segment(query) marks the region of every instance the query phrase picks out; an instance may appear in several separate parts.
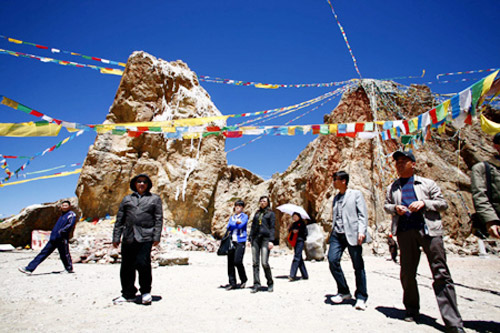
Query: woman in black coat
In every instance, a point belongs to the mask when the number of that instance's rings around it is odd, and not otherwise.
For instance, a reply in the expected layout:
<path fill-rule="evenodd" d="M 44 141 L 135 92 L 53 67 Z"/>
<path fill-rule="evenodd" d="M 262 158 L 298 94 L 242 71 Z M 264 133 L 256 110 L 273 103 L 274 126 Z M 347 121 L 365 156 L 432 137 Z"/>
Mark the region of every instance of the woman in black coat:
<path fill-rule="evenodd" d="M 289 279 L 291 281 L 299 280 L 296 276 L 298 268 L 301 273 L 302 279 L 306 280 L 308 279 L 308 275 L 303 258 L 302 257 L 302 252 L 304 248 L 305 241 L 307 237 L 308 232 L 307 231 L 306 222 L 302 218 L 299 213 L 294 212 L 292 216 L 293 223 L 290 225 L 289 230 L 290 234 L 289 236 L 289 240 L 297 238 L 294 247 L 294 256 L 291 267 Z"/>

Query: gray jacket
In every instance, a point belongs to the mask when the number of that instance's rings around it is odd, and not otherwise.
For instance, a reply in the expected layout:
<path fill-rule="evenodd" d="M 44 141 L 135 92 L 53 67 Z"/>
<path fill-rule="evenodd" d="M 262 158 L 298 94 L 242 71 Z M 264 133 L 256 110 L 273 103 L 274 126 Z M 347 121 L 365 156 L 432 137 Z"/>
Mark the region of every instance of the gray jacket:
<path fill-rule="evenodd" d="M 343 202 L 342 203 L 342 219 L 346 238 L 350 246 L 356 246 L 358 241 L 358 235 L 363 234 L 366 236 L 364 242 L 371 242 L 371 238 L 367 231 L 367 227 L 368 217 L 366 205 L 364 198 L 361 192 L 358 190 L 347 189 L 345 193 Z M 337 194 L 334 198 L 333 202 L 332 225 L 332 234 L 334 231 L 334 225 L 337 217 L 335 206 L 339 203 L 337 203 L 339 195 Z M 330 235 L 329 241 L 330 243 L 331 233 Z"/>
<path fill-rule="evenodd" d="M 485 166 L 483 162 L 477 163 L 472 167 L 471 180 L 471 190 L 473 197 L 474 206 L 476 211 L 479 215 L 484 223 L 494 221 L 500 220 L 500 160 L 496 159 L 493 159 L 489 162 L 491 174 L 491 193 L 492 197 L 490 201 L 487 195 L 487 188 L 486 181 Z"/>
<path fill-rule="evenodd" d="M 163 221 L 162 201 L 158 195 L 147 192 L 141 197 L 136 191 L 130 195 L 125 196 L 120 205 L 113 231 L 113 242 L 118 244 L 123 233 L 123 243 L 132 243 L 134 240 L 138 242 L 160 241 Z"/>
<path fill-rule="evenodd" d="M 440 189 L 433 180 L 414 175 L 414 189 L 418 201 L 423 201 L 425 205 L 421 211 L 423 214 L 425 225 L 427 226 L 430 236 L 441 236 L 443 232 L 441 217 L 439 212 L 444 211 L 448 208 L 448 205 L 442 194 Z M 386 188 L 387 190 L 384 209 L 387 213 L 392 215 L 392 234 L 397 236 L 397 229 L 399 218 L 399 216 L 396 212 L 395 205 L 401 205 L 402 199 L 400 180 L 398 179 Z"/>

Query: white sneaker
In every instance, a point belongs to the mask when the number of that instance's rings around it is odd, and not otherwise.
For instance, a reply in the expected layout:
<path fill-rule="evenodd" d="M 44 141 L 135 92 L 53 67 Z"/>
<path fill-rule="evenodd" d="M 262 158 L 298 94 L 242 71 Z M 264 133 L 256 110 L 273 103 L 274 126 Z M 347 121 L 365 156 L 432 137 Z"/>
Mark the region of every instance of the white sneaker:
<path fill-rule="evenodd" d="M 360 310 L 364 310 L 362 311 L 366 310 L 367 306 L 366 305 L 366 301 L 361 299 L 357 299 L 355 306 L 355 309 Z"/>
<path fill-rule="evenodd" d="M 145 305 L 151 304 L 152 300 L 152 295 L 150 293 L 146 293 L 142 295 L 142 304 L 146 304 Z"/>
<path fill-rule="evenodd" d="M 332 302 L 338 304 L 342 303 L 343 301 L 352 299 L 352 298 L 351 294 L 341 294 L 339 293 L 331 298 Z"/>
<path fill-rule="evenodd" d="M 27 267 L 21 266 L 23 267 L 19 267 L 18 270 L 23 273 L 27 275 L 31 275 L 33 273 L 25 268 Z"/>
<path fill-rule="evenodd" d="M 113 300 L 113 304 L 115 305 L 129 302 L 133 302 L 136 300 L 134 299 L 128 299 L 123 296 L 119 296 L 121 297 L 118 297 L 114 299 Z"/>

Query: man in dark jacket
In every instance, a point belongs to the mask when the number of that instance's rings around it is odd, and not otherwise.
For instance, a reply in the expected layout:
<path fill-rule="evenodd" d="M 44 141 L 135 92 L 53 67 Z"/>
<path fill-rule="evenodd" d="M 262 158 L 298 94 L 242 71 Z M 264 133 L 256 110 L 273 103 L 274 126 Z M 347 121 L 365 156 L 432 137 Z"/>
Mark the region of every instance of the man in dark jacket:
<path fill-rule="evenodd" d="M 498 154 L 493 157 L 490 161 L 477 163 L 472 167 L 471 182 L 471 190 L 475 209 L 485 226 L 489 234 L 494 237 L 500 238 L 500 132 L 493 137 L 493 147 L 497 150 Z M 489 185 L 488 187 L 487 172 L 489 172 Z"/>
<path fill-rule="evenodd" d="M 273 247 L 275 228 L 275 215 L 270 206 L 269 198 L 266 196 L 262 196 L 259 201 L 259 209 L 255 214 L 253 220 L 249 237 L 249 241 L 252 246 L 254 285 L 251 292 L 255 293 L 259 291 L 261 286 L 260 280 L 259 263 L 261 256 L 262 258 L 262 266 L 264 270 L 267 281 L 268 289 L 269 292 L 273 292 L 273 280 L 270 266 L 268 261 L 270 251 Z"/>
<path fill-rule="evenodd" d="M 135 192 L 125 197 L 120 205 L 115 224 L 113 234 L 113 245 L 116 249 L 120 243 L 120 238 L 122 238 L 122 244 L 121 251 L 122 259 L 120 272 L 120 276 L 122 288 L 122 295 L 114 300 L 115 304 L 126 302 L 134 301 L 136 297 L 135 277 L 137 269 L 139 276 L 139 281 L 141 296 L 141 300 L 143 304 L 151 304 L 152 299 L 151 292 L 152 277 L 151 262 L 151 254 L 152 246 L 158 245 L 160 241 L 163 221 L 162 202 L 159 196 L 151 193 L 152 183 L 149 177 L 143 173 L 134 177 L 130 183 L 130 188 Z"/>
<path fill-rule="evenodd" d="M 30 262 L 28 266 L 19 268 L 20 271 L 28 275 L 32 273 L 37 267 L 43 261 L 57 248 L 59 252 L 61 260 L 65 268 L 68 273 L 73 273 L 73 269 L 72 262 L 69 250 L 69 237 L 72 229 L 76 222 L 76 214 L 71 210 L 71 203 L 67 200 L 62 202 L 60 208 L 62 215 L 60 216 L 51 232 L 50 239 L 49 241 L 39 254 Z"/>

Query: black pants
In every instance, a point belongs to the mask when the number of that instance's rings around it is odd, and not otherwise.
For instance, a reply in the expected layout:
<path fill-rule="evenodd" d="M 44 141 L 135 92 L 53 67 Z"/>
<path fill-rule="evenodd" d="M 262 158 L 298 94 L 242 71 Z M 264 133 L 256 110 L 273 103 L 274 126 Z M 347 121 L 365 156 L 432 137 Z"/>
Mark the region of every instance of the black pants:
<path fill-rule="evenodd" d="M 236 274 L 235 267 L 237 268 L 241 283 L 245 283 L 247 280 L 245 269 L 243 263 L 243 259 L 245 251 L 245 242 L 240 243 L 236 242 L 233 242 L 233 249 L 230 250 L 228 254 L 228 268 L 229 284 L 235 287 L 236 283 Z"/>
<path fill-rule="evenodd" d="M 404 291 L 403 298 L 403 302 L 407 311 L 413 313 L 419 313 L 419 295 L 416 277 L 421 252 L 419 247 L 422 247 L 428 259 L 433 278 L 433 288 L 442 317 L 444 322 L 447 327 L 463 327 L 462 320 L 458 309 L 455 291 L 450 272 L 446 262 L 446 257 L 442 237 L 440 236 L 433 237 L 425 235 L 422 230 L 410 230 L 402 232 L 398 232 L 397 238 L 400 249 L 401 272 L 400 273 L 401 283 Z"/>
<path fill-rule="evenodd" d="M 33 272 L 41 262 L 42 262 L 57 248 L 59 252 L 60 258 L 64 266 L 67 271 L 73 271 L 72 261 L 69 250 L 68 239 L 62 238 L 54 240 L 50 240 L 37 256 L 30 262 L 26 268 L 27 271 Z"/>
<path fill-rule="evenodd" d="M 257 237 L 256 239 L 252 240 L 252 254 L 253 260 L 252 264 L 253 268 L 254 283 L 254 287 L 261 287 L 260 276 L 260 272 L 259 265 L 261 260 L 268 286 L 273 285 L 273 281 L 271 269 L 269 263 L 269 257 L 270 251 L 268 246 L 269 242 L 268 238 Z"/>
<path fill-rule="evenodd" d="M 120 276 L 122 288 L 122 296 L 129 299 L 135 297 L 137 290 L 135 286 L 135 281 L 136 271 L 138 272 L 140 289 L 141 294 L 150 293 L 151 291 L 152 278 L 151 259 L 152 241 L 140 243 L 135 241 L 130 244 L 122 243 L 121 253 L 122 257 Z"/>
<path fill-rule="evenodd" d="M 290 277 L 295 278 L 296 278 L 297 270 L 299 269 L 301 273 L 302 278 L 304 279 L 308 279 L 308 275 L 302 255 L 302 253 L 304 246 L 304 240 L 300 238 L 298 238 L 296 242 L 296 244 L 294 248 L 294 256 L 291 267 L 290 273 Z"/>

